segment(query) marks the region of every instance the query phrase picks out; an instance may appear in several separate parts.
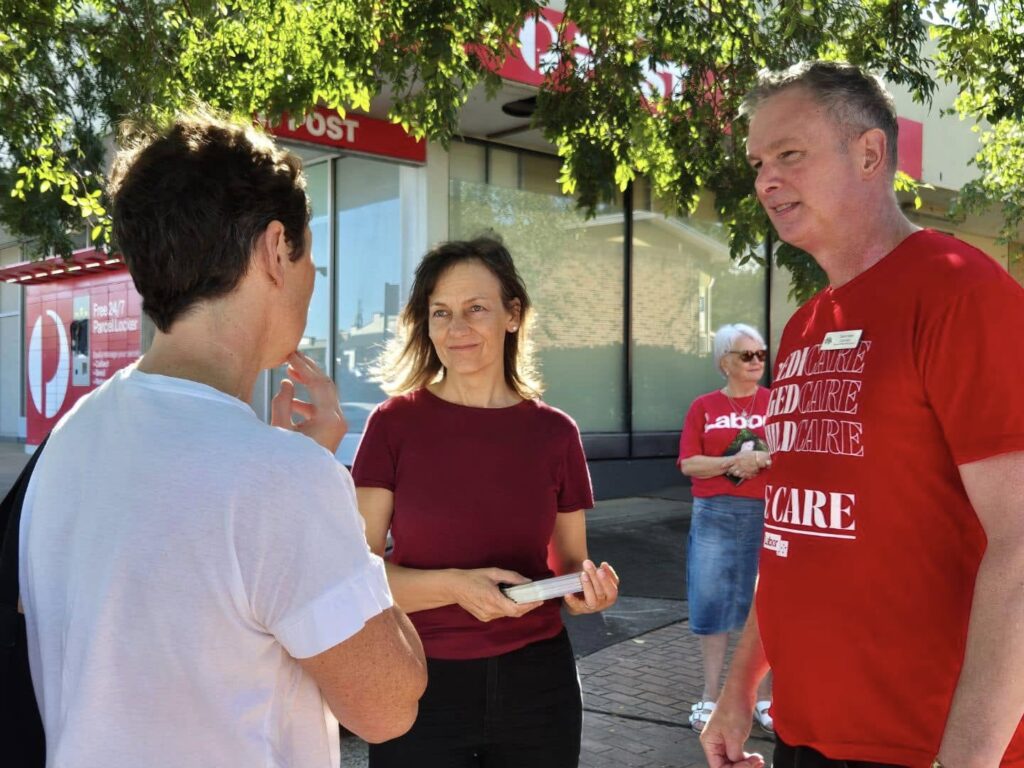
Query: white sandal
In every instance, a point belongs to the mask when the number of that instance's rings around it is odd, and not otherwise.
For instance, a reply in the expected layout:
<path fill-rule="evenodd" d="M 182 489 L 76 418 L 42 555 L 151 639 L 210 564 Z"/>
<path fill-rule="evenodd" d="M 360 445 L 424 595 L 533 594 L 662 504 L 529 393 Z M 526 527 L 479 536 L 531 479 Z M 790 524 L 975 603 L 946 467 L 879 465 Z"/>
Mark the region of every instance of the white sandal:
<path fill-rule="evenodd" d="M 757 701 L 755 706 L 754 719 L 762 730 L 769 734 L 774 734 L 773 719 L 769 712 L 772 702 L 768 700 Z"/>
<path fill-rule="evenodd" d="M 712 701 L 700 701 L 691 706 L 691 714 L 689 718 L 689 722 L 692 730 L 697 733 L 701 733 L 709 719 L 717 704 Z"/>

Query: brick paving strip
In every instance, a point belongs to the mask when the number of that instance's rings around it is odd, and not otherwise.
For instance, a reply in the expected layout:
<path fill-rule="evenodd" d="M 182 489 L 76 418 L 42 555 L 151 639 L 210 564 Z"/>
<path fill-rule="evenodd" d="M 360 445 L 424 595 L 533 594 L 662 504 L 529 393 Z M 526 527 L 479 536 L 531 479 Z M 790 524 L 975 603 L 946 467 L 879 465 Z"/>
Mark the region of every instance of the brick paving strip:
<path fill-rule="evenodd" d="M 697 735 L 689 728 L 690 705 L 699 699 L 702 687 L 702 672 L 699 642 L 683 621 L 647 633 L 596 652 L 578 661 L 584 696 L 584 726 L 580 768 L 611 768 L 616 765 L 643 768 L 703 768 L 706 764 Z M 770 760 L 772 741 L 755 726 L 747 750 L 760 752 Z"/>

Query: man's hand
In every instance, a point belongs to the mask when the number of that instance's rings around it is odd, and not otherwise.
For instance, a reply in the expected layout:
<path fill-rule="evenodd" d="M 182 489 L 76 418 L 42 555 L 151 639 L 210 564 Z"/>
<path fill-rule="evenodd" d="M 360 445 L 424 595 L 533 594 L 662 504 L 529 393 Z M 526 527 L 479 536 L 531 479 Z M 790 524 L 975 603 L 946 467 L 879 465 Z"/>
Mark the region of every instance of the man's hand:
<path fill-rule="evenodd" d="M 311 438 L 334 454 L 347 430 L 347 425 L 341 409 L 335 384 L 316 364 L 310 357 L 297 351 L 288 356 L 287 375 L 306 387 L 310 395 L 311 403 L 294 398 L 295 389 L 292 380 L 284 379 L 281 383 L 279 391 L 272 400 L 270 425 L 300 432 Z M 293 423 L 294 413 L 304 419 L 297 424 Z"/>
<path fill-rule="evenodd" d="M 760 754 L 743 752 L 743 747 L 751 731 L 753 708 L 731 703 L 723 697 L 719 701 L 708 722 L 701 732 L 700 739 L 708 764 L 710 768 L 763 768 L 766 762 Z"/>

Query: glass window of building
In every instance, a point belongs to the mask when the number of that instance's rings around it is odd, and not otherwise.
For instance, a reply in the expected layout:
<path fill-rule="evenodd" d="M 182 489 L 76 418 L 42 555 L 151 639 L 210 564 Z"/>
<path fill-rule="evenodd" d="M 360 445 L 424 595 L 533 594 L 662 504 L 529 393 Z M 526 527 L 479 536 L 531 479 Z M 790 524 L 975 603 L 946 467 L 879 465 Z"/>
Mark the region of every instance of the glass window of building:
<path fill-rule="evenodd" d="M 730 259 L 727 235 L 708 200 L 691 216 L 666 215 L 660 202 L 650 194 L 648 185 L 642 180 L 635 183 L 633 229 L 632 324 L 633 379 L 632 383 L 633 431 L 678 431 L 693 398 L 724 385 L 712 359 L 714 331 L 723 324 L 742 322 L 766 333 L 766 269 L 752 260 L 742 266 Z"/>
<path fill-rule="evenodd" d="M 773 261 L 770 266 L 771 272 L 771 283 L 769 300 L 771 323 L 771 338 L 765 337 L 768 343 L 771 359 L 774 360 L 781 341 L 782 334 L 786 324 L 799 307 L 796 301 L 790 297 L 792 274 L 788 269 L 779 266 Z M 773 252 L 780 246 L 776 240 L 773 244 Z"/>
<path fill-rule="evenodd" d="M 408 242 L 402 191 L 405 178 L 417 171 L 393 163 L 358 157 L 345 157 L 337 160 L 335 167 L 335 201 L 337 265 L 336 328 L 334 375 L 349 430 L 338 453 L 339 460 L 350 465 L 369 413 L 388 396 L 373 379 L 374 366 L 386 344 L 394 337 L 399 313 L 407 293 L 407 264 L 416 245 Z"/>
<path fill-rule="evenodd" d="M 329 174 L 328 162 L 306 166 L 307 193 L 311 206 L 310 229 L 312 233 L 312 257 L 315 267 L 314 288 L 307 317 L 306 329 L 297 349 L 313 358 L 322 369 L 329 371 L 327 358 L 328 342 L 330 330 L 330 275 L 329 271 L 331 247 L 329 232 L 330 195 L 328 186 Z M 286 365 L 273 370 L 270 377 L 271 397 L 277 393 L 280 383 L 286 376 Z M 303 387 L 297 386 L 297 397 L 308 401 L 308 394 Z"/>
<path fill-rule="evenodd" d="M 411 276 L 425 247 L 425 181 L 421 167 L 356 156 L 338 156 L 306 165 L 307 191 L 311 206 L 312 255 L 316 271 L 314 287 L 304 334 L 298 348 L 313 358 L 335 381 L 348 430 L 336 454 L 344 464 L 351 464 L 369 413 L 388 396 L 372 378 L 380 354 L 395 333 L 398 315 L 408 292 Z M 284 366 L 271 371 L 268 382 L 257 386 L 253 401 L 254 409 L 270 418 L 270 401 L 286 374 Z M 308 393 L 299 386 L 296 396 L 308 400 Z"/>
<path fill-rule="evenodd" d="M 577 209 L 573 198 L 561 194 L 557 181 L 560 165 L 559 159 L 498 148 L 455 142 L 450 155 L 449 237 L 462 240 L 490 232 L 498 234 L 511 252 L 536 308 L 532 335 L 545 387 L 544 401 L 568 412 L 585 432 L 620 432 L 624 430 L 624 301 L 623 212 L 620 206 L 608 206 L 588 221 Z"/>
<path fill-rule="evenodd" d="M 0 369 L 0 437 L 21 437 L 21 425 L 24 414 L 24 388 L 21 383 L 25 380 L 22 351 L 23 345 L 22 297 L 23 288 L 19 285 L 0 282 L 0 352 L 5 363 Z M 0 246 L 0 267 L 6 267 L 23 260 L 20 246 L 16 242 L 6 246 Z"/>
<path fill-rule="evenodd" d="M 331 258 L 330 223 L 329 164 L 324 162 L 310 167 L 306 170 L 307 182 L 307 192 L 311 202 L 311 213 L 310 228 L 312 235 L 312 257 L 315 267 L 314 289 L 310 304 L 305 332 L 298 348 L 314 359 L 323 370 L 329 371 L 328 350 L 330 331 L 330 263 Z"/>

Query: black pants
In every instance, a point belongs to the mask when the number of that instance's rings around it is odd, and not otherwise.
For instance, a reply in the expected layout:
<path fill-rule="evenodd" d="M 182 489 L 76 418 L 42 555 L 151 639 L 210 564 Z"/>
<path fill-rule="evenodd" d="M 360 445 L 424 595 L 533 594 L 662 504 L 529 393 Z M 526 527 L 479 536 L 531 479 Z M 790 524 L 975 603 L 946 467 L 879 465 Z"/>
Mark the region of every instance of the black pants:
<path fill-rule="evenodd" d="M 570 768 L 578 767 L 582 724 L 582 703 L 576 665 L 566 631 L 557 636 L 500 656 L 474 660 L 441 660 L 428 658 L 428 686 L 420 702 L 418 718 L 407 735 L 369 748 L 369 768 Z"/>
<path fill-rule="evenodd" d="M 772 768 L 900 768 L 889 764 L 866 761 L 855 761 L 831 759 L 814 749 L 806 746 L 791 746 L 782 741 L 776 733 L 776 741 L 772 764 Z"/>

